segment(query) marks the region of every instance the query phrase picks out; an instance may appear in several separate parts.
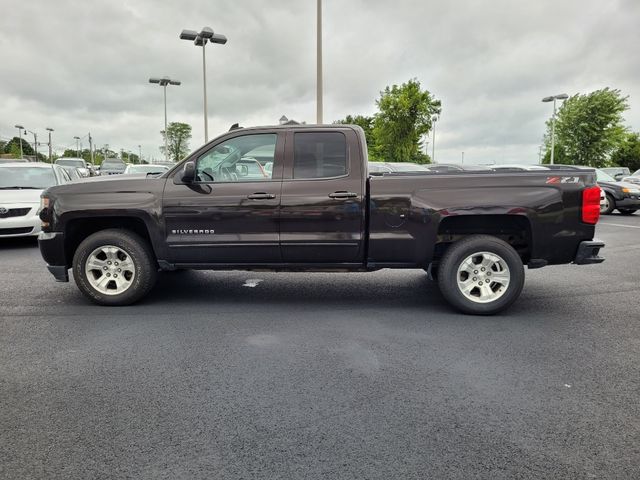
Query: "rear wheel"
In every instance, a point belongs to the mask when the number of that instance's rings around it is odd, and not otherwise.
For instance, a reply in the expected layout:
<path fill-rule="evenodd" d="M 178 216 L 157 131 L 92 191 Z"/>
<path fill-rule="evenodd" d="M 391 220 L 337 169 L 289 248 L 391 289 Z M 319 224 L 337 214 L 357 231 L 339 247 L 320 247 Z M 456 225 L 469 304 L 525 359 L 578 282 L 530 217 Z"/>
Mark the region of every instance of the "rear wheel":
<path fill-rule="evenodd" d="M 126 230 L 110 229 L 92 234 L 83 241 L 76 250 L 73 260 L 73 270 L 75 282 L 84 295 L 96 303 L 103 305 L 128 305 L 135 302 L 147 294 L 155 283 L 157 275 L 157 267 L 154 255 L 148 243 L 135 233 Z"/>
<path fill-rule="evenodd" d="M 438 284 L 443 295 L 451 305 L 464 313 L 486 315 L 495 314 L 509 307 L 520 296 L 524 283 L 524 268 L 519 255 L 509 244 L 495 237 L 484 235 L 474 235 L 454 243 L 447 250 L 440 263 L 438 271 Z"/>
<path fill-rule="evenodd" d="M 615 205 L 615 200 L 611 194 L 607 193 L 605 195 L 605 200 L 603 204 L 601 204 L 600 209 L 600 214 L 602 215 L 606 215 L 611 214 L 614 209 L 616 208 Z"/>
<path fill-rule="evenodd" d="M 636 211 L 637 210 L 629 209 L 618 209 L 619 212 L 623 215 L 633 215 Z"/>

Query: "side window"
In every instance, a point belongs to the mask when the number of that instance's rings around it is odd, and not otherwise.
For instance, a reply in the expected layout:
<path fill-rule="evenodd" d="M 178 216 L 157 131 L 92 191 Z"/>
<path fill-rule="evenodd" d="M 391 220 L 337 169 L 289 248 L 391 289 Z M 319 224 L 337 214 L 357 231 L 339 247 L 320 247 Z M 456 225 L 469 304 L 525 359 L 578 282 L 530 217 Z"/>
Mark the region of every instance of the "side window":
<path fill-rule="evenodd" d="M 216 145 L 210 150 L 198 158 L 196 169 L 196 180 L 202 182 L 243 182 L 268 181 L 272 179 L 273 165 L 275 160 L 276 134 L 251 134 L 232 138 Z"/>
<path fill-rule="evenodd" d="M 58 172 L 62 177 L 66 184 L 72 181 L 71 177 L 65 169 L 60 168 L 59 167 Z"/>
<path fill-rule="evenodd" d="M 347 158 L 346 139 L 343 133 L 337 132 L 316 133 L 312 132 L 303 132 L 294 134 L 294 159 L 293 178 L 300 179 L 326 178 L 342 176 L 347 174 Z"/>

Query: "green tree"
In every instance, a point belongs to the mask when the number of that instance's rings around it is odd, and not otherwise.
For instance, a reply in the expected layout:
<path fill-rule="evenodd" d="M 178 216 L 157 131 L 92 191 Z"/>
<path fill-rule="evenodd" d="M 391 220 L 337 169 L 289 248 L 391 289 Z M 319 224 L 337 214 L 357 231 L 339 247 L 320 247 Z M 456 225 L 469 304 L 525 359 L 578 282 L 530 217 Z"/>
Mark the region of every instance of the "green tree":
<path fill-rule="evenodd" d="M 611 165 L 610 155 L 619 148 L 626 138 L 626 129 L 623 125 L 623 112 L 628 109 L 627 97 L 622 97 L 620 90 L 605 88 L 583 95 L 575 95 L 566 100 L 558 111 L 555 128 L 555 142 L 554 163 L 562 163 L 600 167 Z M 546 151 L 544 163 L 548 163 L 550 156 L 552 119 L 546 121 L 547 129 L 544 141 Z"/>
<path fill-rule="evenodd" d="M 191 138 L 192 127 L 186 123 L 176 122 L 171 122 L 167 128 L 167 132 L 162 131 L 162 137 L 164 141 L 166 134 L 166 141 L 168 149 L 168 156 L 171 161 L 178 162 L 189 153 L 189 141 Z M 160 149 L 163 154 L 166 150 L 163 144 Z"/>
<path fill-rule="evenodd" d="M 375 115 L 373 126 L 374 136 L 380 157 L 388 161 L 429 163 L 429 157 L 421 152 L 421 138 L 432 129 L 432 118 L 441 112 L 441 102 L 433 97 L 429 91 L 421 89 L 420 82 L 416 79 L 412 79 L 400 86 L 396 85 L 385 87 L 376 103 L 380 111 Z"/>
<path fill-rule="evenodd" d="M 379 159 L 378 145 L 376 141 L 374 130 L 374 122 L 375 118 L 372 116 L 354 115 L 356 116 L 348 115 L 343 119 L 335 121 L 334 124 L 340 124 L 357 125 L 361 127 L 365 134 L 369 159 L 374 161 Z"/>
<path fill-rule="evenodd" d="M 633 172 L 640 169 L 640 132 L 634 132 L 628 134 L 625 139 L 616 151 L 611 155 L 611 163 L 618 166 L 627 167 Z"/>
<path fill-rule="evenodd" d="M 10 141 L 5 144 L 4 149 L 4 153 L 12 154 L 16 158 L 20 158 L 20 143 L 21 141 L 19 137 L 13 137 Z M 24 139 L 22 139 L 22 147 L 24 155 L 34 155 L 35 153 L 31 145 Z"/>

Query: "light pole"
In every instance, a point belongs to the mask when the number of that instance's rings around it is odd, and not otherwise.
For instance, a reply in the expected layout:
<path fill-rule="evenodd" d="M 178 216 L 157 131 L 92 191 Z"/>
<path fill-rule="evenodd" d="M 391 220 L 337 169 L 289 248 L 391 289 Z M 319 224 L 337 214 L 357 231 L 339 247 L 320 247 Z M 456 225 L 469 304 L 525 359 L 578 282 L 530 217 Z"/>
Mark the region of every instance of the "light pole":
<path fill-rule="evenodd" d="M 553 105 L 552 128 L 552 139 L 550 160 L 550 164 L 554 164 L 555 135 L 555 128 L 556 106 L 556 100 L 564 100 L 568 98 L 568 96 L 565 92 L 565 94 L 560 94 L 552 96 L 544 97 L 541 102 L 549 102 L 553 101 Z"/>
<path fill-rule="evenodd" d="M 437 115 L 432 117 L 433 130 L 432 149 L 432 162 L 435 163 L 435 148 L 436 128 L 436 123 L 438 119 Z"/>
<path fill-rule="evenodd" d="M 199 33 L 192 30 L 182 30 L 179 38 L 183 40 L 192 40 L 196 46 L 202 46 L 203 76 L 203 100 L 204 120 L 205 142 L 208 142 L 208 128 L 207 105 L 206 73 L 205 47 L 208 42 L 225 45 L 228 42 L 226 36 L 219 34 L 214 34 L 213 30 L 209 27 L 203 27 Z"/>
<path fill-rule="evenodd" d="M 23 159 L 23 155 L 22 136 L 22 131 L 26 129 L 21 125 L 15 125 L 15 129 L 16 127 L 19 131 L 20 145 L 20 158 Z"/>
<path fill-rule="evenodd" d="M 144 163 L 142 161 L 142 156 L 141 145 L 138 145 L 139 153 L 139 162 L 140 164 Z"/>
<path fill-rule="evenodd" d="M 38 161 L 37 142 L 37 136 L 36 132 L 27 130 L 26 129 L 24 130 L 30 133 L 34 136 L 34 143 L 35 159 L 36 163 Z"/>
<path fill-rule="evenodd" d="M 323 73 L 322 69 L 323 65 L 322 52 L 322 0 L 317 0 L 317 124 L 323 124 Z"/>
<path fill-rule="evenodd" d="M 80 138 L 81 137 L 77 136 L 72 137 L 76 140 L 76 150 L 77 158 L 80 158 L 79 151 L 79 142 Z"/>
<path fill-rule="evenodd" d="M 53 128 L 47 127 L 46 129 L 48 132 L 48 137 L 49 157 L 49 162 L 52 163 L 52 139 L 51 135 L 54 130 Z"/>
<path fill-rule="evenodd" d="M 181 81 L 173 80 L 166 76 L 162 78 L 156 78 L 154 77 L 149 79 L 149 83 L 158 84 L 163 87 L 164 101 L 164 128 L 165 158 L 168 163 L 168 156 L 167 133 L 167 117 L 166 94 L 166 89 L 167 85 L 181 85 Z M 205 111 L 205 127 L 206 125 L 206 109 Z M 204 52 L 204 45 L 203 50 Z M 205 97 L 206 99 L 206 92 Z"/>

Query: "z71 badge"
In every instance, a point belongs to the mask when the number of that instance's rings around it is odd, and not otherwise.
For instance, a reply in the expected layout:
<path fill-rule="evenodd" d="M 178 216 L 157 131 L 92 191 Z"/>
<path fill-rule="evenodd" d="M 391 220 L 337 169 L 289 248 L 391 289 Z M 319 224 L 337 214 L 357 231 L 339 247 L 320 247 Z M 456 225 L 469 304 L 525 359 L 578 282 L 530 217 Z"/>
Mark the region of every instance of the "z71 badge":
<path fill-rule="evenodd" d="M 549 184 L 575 184 L 580 183 L 580 177 L 574 176 L 556 176 L 552 177 L 547 177 L 546 183 Z"/>

